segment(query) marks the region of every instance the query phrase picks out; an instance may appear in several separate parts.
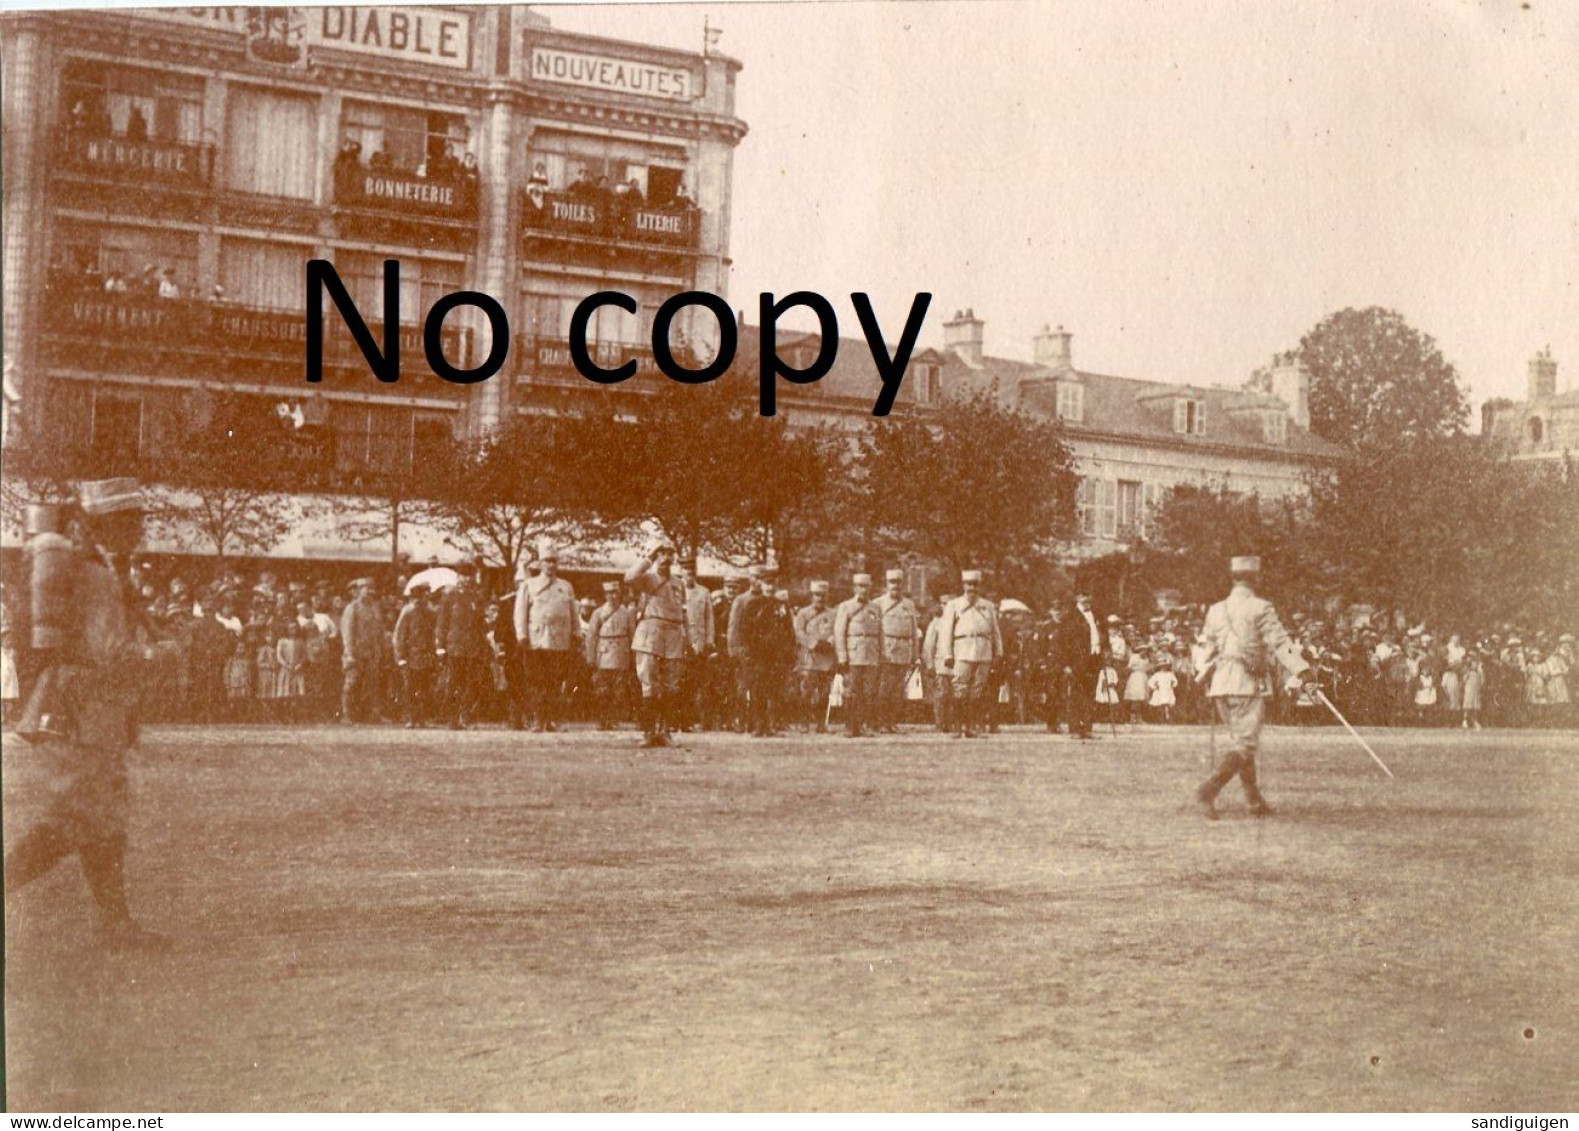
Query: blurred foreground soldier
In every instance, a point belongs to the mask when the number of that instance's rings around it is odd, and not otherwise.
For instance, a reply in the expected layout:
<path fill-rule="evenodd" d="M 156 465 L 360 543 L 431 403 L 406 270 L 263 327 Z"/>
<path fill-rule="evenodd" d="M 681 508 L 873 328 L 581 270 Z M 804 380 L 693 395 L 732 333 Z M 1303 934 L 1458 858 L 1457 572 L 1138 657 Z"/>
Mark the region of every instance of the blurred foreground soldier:
<path fill-rule="evenodd" d="M 1102 668 L 1104 649 L 1103 635 L 1092 608 L 1090 594 L 1077 592 L 1073 614 L 1064 620 L 1058 632 L 1055 650 L 1056 675 L 1063 681 L 1063 700 L 1070 736 L 1086 740 L 1093 739 L 1092 722 L 1097 681 Z"/>
<path fill-rule="evenodd" d="M 941 634 L 945 607 L 952 598 L 945 597 L 936 602 L 923 639 L 922 650 L 923 676 L 926 683 L 928 698 L 932 705 L 936 727 L 940 732 L 947 733 L 951 730 L 952 712 L 952 674 L 945 666 L 945 657 L 941 648 Z"/>
<path fill-rule="evenodd" d="M 450 729 L 467 729 L 480 700 L 484 677 L 489 663 L 489 650 L 483 604 L 471 576 L 473 565 L 466 563 L 456 567 L 459 579 L 445 594 L 440 603 L 435 624 L 436 655 L 444 665 L 447 716 Z"/>
<path fill-rule="evenodd" d="M 780 666 L 783 650 L 774 586 L 777 570 L 771 564 L 762 564 L 751 567 L 751 590 L 736 599 L 732 605 L 729 632 L 730 651 L 737 665 L 747 730 L 754 737 L 770 736 L 775 722 L 774 707 L 779 696 L 784 669 Z M 786 615 L 781 626 L 793 640 L 793 624 Z"/>
<path fill-rule="evenodd" d="M 362 577 L 351 584 L 355 596 L 342 615 L 341 628 L 343 680 L 341 718 L 347 724 L 369 721 L 373 713 L 374 698 L 385 639 L 385 628 L 382 613 L 373 592 L 373 582 Z"/>
<path fill-rule="evenodd" d="M 539 552 L 540 575 L 526 579 L 517 590 L 514 613 L 514 629 L 522 647 L 528 684 L 532 688 L 536 731 L 553 732 L 563 715 L 563 698 L 566 685 L 574 676 L 574 667 L 583 637 L 583 624 L 573 589 L 569 582 L 557 576 L 559 552 L 550 547 Z"/>
<path fill-rule="evenodd" d="M 166 657 L 173 644 L 153 644 L 118 571 L 118 560 L 134 551 L 142 537 L 143 498 L 134 479 L 115 479 L 81 484 L 79 512 L 58 515 L 30 538 L 32 643 L 48 657 L 17 728 L 20 736 L 37 744 L 37 753 L 52 775 L 50 803 L 40 823 L 21 836 L 5 860 L 5 889 L 13 893 L 52 870 L 60 861 L 75 853 L 97 909 L 100 941 L 113 948 L 165 948 L 169 940 L 140 928 L 129 914 L 124 877 L 129 799 L 126 755 L 138 739 L 138 709 L 144 684 L 151 680 L 150 661 Z"/>
<path fill-rule="evenodd" d="M 961 575 L 963 595 L 946 605 L 940 634 L 945 666 L 953 675 L 954 737 L 975 737 L 975 725 L 984 717 L 984 697 L 991 665 L 1003 657 L 1003 643 L 995 606 L 977 594 L 982 572 L 978 570 L 964 570 Z"/>
<path fill-rule="evenodd" d="M 666 747 L 672 745 L 671 735 L 677 706 L 680 676 L 687 646 L 685 610 L 686 594 L 684 583 L 672 574 L 674 547 L 662 541 L 627 571 L 624 579 L 641 602 L 632 646 L 642 694 L 639 721 L 644 729 L 643 747 Z"/>
<path fill-rule="evenodd" d="M 627 701 L 632 675 L 632 642 L 636 627 L 636 611 L 622 602 L 620 582 L 604 582 L 605 602 L 594 611 L 589 622 L 586 640 L 586 662 L 591 670 L 599 730 L 610 730 L 625 717 L 628 706 Z"/>
<path fill-rule="evenodd" d="M 1254 594 L 1253 586 L 1259 579 L 1260 563 L 1257 557 L 1234 557 L 1230 564 L 1232 587 L 1229 597 L 1209 608 L 1203 629 L 1212 666 L 1208 696 L 1215 701 L 1216 711 L 1227 732 L 1230 743 L 1214 774 L 1199 788 L 1197 796 L 1209 820 L 1216 820 L 1215 800 L 1222 787 L 1236 775 L 1241 778 L 1251 813 L 1259 817 L 1273 814 L 1258 787 L 1255 761 L 1266 701 L 1277 663 L 1293 677 L 1302 677 L 1306 694 L 1313 696 L 1319 688 L 1299 650 L 1281 624 L 1272 604 Z"/>
<path fill-rule="evenodd" d="M 889 569 L 885 576 L 885 592 L 875 603 L 881 615 L 882 651 L 877 690 L 878 705 L 876 724 L 885 732 L 896 733 L 906 705 L 906 685 L 917 664 L 923 633 L 920 616 L 912 601 L 903 594 L 904 573 L 903 569 Z"/>
<path fill-rule="evenodd" d="M 874 723 L 880 664 L 882 656 L 883 617 L 880 608 L 870 599 L 871 576 L 862 572 L 853 576 L 854 595 L 839 606 L 835 617 L 834 644 L 840 670 L 845 680 L 844 704 L 847 737 L 861 737 L 868 733 L 867 726 Z"/>
<path fill-rule="evenodd" d="M 838 662 L 833 640 L 835 613 L 827 604 L 828 582 L 812 581 L 810 585 L 811 603 L 796 612 L 793 624 L 798 647 L 797 661 L 802 706 L 809 716 L 808 728 L 814 725 L 817 733 L 827 733 L 826 718 L 832 683 Z"/>
<path fill-rule="evenodd" d="M 706 688 L 707 662 L 715 648 L 715 624 L 712 594 L 695 580 L 695 560 L 691 559 L 677 567 L 676 573 L 685 588 L 687 650 L 681 673 L 679 724 L 686 730 L 698 725 L 703 717 Z"/>
<path fill-rule="evenodd" d="M 398 615 L 393 636 L 393 651 L 401 680 L 406 730 L 425 726 L 430 711 L 432 686 L 436 658 L 434 644 L 435 622 L 426 587 L 419 585 L 414 588 Z"/>

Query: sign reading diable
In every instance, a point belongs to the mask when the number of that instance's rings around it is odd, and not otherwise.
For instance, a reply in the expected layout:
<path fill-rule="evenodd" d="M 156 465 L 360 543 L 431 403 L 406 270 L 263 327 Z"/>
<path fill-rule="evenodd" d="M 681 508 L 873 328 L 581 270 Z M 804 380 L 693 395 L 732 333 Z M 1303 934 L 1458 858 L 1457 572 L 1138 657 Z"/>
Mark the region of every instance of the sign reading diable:
<path fill-rule="evenodd" d="M 692 75 L 687 69 L 614 57 L 573 52 L 545 46 L 533 46 L 531 54 L 531 80 L 560 83 L 666 100 L 685 101 L 692 99 Z"/>
<path fill-rule="evenodd" d="M 128 9 L 126 14 L 239 34 L 281 39 L 280 47 L 321 47 L 464 70 L 471 66 L 471 20 L 464 14 L 407 6 L 358 7 L 335 5 L 320 8 L 260 9 L 229 7 L 166 9 Z"/>

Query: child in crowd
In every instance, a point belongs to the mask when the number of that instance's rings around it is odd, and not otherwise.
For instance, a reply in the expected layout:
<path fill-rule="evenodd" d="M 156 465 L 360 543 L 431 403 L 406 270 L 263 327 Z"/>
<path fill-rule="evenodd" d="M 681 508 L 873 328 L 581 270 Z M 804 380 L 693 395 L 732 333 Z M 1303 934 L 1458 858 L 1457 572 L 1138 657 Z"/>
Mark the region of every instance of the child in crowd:
<path fill-rule="evenodd" d="M 1465 659 L 1463 669 L 1462 700 L 1462 729 L 1482 730 L 1480 715 L 1482 708 L 1482 698 L 1484 679 L 1484 672 L 1481 658 L 1478 653 L 1470 653 Z"/>
<path fill-rule="evenodd" d="M 292 722 L 296 721 L 301 711 L 305 692 L 305 668 L 306 656 L 301 626 L 292 620 L 287 625 L 276 646 L 276 654 L 278 665 L 276 680 L 277 694 L 285 721 Z"/>
<path fill-rule="evenodd" d="M 1123 695 L 1122 717 L 1127 721 L 1135 721 L 1144 716 L 1148 698 L 1148 681 L 1150 673 L 1150 667 L 1147 650 L 1137 647 L 1131 651 L 1127 663 L 1127 675 Z"/>
<path fill-rule="evenodd" d="M 233 652 L 225 664 L 224 679 L 230 721 L 248 721 L 250 713 L 249 709 L 253 693 L 253 640 L 244 632 L 237 638 Z"/>
<path fill-rule="evenodd" d="M 1150 692 L 1149 704 L 1154 721 L 1172 722 L 1173 709 L 1176 703 L 1176 690 L 1178 683 L 1178 678 L 1172 667 L 1163 665 L 1149 676 L 1148 685 Z"/>

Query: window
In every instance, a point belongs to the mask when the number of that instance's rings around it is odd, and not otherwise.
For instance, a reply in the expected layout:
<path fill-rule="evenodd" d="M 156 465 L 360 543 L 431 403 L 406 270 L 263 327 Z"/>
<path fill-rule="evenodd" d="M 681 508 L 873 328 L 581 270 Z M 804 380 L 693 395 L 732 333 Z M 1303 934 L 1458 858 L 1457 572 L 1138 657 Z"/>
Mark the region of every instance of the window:
<path fill-rule="evenodd" d="M 405 407 L 357 404 L 337 406 L 332 417 L 335 467 L 347 473 L 369 472 L 379 475 L 403 476 L 412 471 L 414 429 L 414 414 Z"/>
<path fill-rule="evenodd" d="M 341 120 L 341 141 L 354 140 L 359 144 L 362 165 L 370 165 L 375 159 L 390 172 L 411 175 L 427 175 L 433 160 L 447 154 L 459 163 L 470 150 L 470 130 L 465 118 L 459 115 L 425 110 L 346 101 Z"/>
<path fill-rule="evenodd" d="M 220 281 L 228 298 L 239 305 L 279 310 L 301 311 L 304 288 L 303 263 L 312 256 L 310 247 L 271 242 L 225 238 L 221 246 L 220 265 Z"/>
<path fill-rule="evenodd" d="M 79 275 L 90 274 L 101 286 L 117 275 L 125 284 L 124 296 L 134 297 L 143 292 L 137 285 L 147 278 L 149 266 L 155 267 L 155 275 L 167 267 L 173 271 L 172 278 L 182 296 L 194 295 L 197 257 L 196 239 L 192 233 L 107 225 L 80 225 L 63 223 L 57 230 L 57 238 L 63 243 L 60 264 L 73 264 Z"/>
<path fill-rule="evenodd" d="M 1080 423 L 1083 419 L 1083 386 L 1076 382 L 1061 381 L 1057 383 L 1057 414 L 1060 419 L 1074 423 Z"/>
<path fill-rule="evenodd" d="M 93 135 L 199 145 L 204 139 L 203 107 L 204 89 L 202 80 L 191 76 L 143 71 L 81 59 L 69 61 L 62 84 L 62 105 L 68 129 L 82 130 Z"/>
<path fill-rule="evenodd" d="M 1142 496 L 1139 520 L 1140 533 L 1142 537 L 1150 537 L 1154 530 L 1154 524 L 1164 492 L 1162 486 L 1156 483 L 1148 482 L 1142 485 Z"/>
<path fill-rule="evenodd" d="M 1077 488 L 1076 503 L 1081 532 L 1085 536 L 1112 538 L 1116 536 L 1118 511 L 1118 484 L 1110 480 L 1082 479 Z"/>
<path fill-rule="evenodd" d="M 1288 418 L 1283 412 L 1271 411 L 1264 414 L 1264 438 L 1267 443 L 1279 445 L 1286 443 Z"/>
<path fill-rule="evenodd" d="M 1118 481 L 1117 486 L 1117 530 L 1120 538 L 1131 539 L 1138 536 L 1141 522 L 1141 484 L 1137 481 Z"/>
<path fill-rule="evenodd" d="M 305 97 L 289 96 L 237 87 L 230 94 L 225 152 L 228 187 L 238 191 L 305 200 L 315 199 L 318 144 L 315 101 Z"/>
<path fill-rule="evenodd" d="M 914 370 L 914 398 L 917 404 L 934 404 L 938 397 L 939 367 L 925 363 L 916 363 Z"/>
<path fill-rule="evenodd" d="M 132 469 L 140 458 L 143 427 L 142 399 L 138 394 L 98 390 L 94 392 L 90 430 L 90 446 L 97 465 L 106 472 L 124 473 L 120 469 Z"/>
<path fill-rule="evenodd" d="M 400 261 L 399 310 L 401 324 L 419 325 L 435 302 L 445 294 L 461 289 L 462 273 L 460 264 L 443 260 L 402 257 Z M 336 270 L 364 319 L 380 321 L 384 320 L 384 254 L 341 251 L 335 254 Z M 295 269 L 299 276 L 301 259 L 298 251 Z M 446 326 L 459 325 L 459 319 L 446 320 Z M 298 278 L 296 285 L 299 291 L 301 284 Z"/>
<path fill-rule="evenodd" d="M 633 181 L 647 203 L 655 207 L 672 204 L 685 183 L 686 164 L 684 151 L 620 140 L 548 133 L 535 142 L 529 154 L 528 165 L 536 175 L 539 165 L 551 191 L 566 191 L 581 180 L 594 187 L 601 181 L 606 189 Z"/>
<path fill-rule="evenodd" d="M 1544 428 L 1542 420 L 1538 417 L 1530 417 L 1528 423 L 1529 436 L 1532 443 L 1538 444 L 1542 441 L 1544 433 Z"/>
<path fill-rule="evenodd" d="M 1204 433 L 1205 415 L 1205 406 L 1203 401 L 1189 398 L 1179 398 L 1174 401 L 1174 432 L 1199 435 Z"/>

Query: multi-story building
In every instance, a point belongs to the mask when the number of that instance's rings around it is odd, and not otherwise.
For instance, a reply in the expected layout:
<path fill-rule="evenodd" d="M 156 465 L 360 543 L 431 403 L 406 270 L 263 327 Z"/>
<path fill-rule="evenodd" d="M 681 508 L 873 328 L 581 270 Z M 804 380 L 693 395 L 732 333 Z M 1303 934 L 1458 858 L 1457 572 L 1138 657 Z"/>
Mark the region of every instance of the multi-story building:
<path fill-rule="evenodd" d="M 1558 364 L 1548 347 L 1529 360 L 1527 398 L 1523 403 L 1501 398 L 1487 401 L 1482 408 L 1482 434 L 1512 461 L 1541 463 L 1571 460 L 1579 455 L 1579 389 L 1557 390 Z"/>
<path fill-rule="evenodd" d="M 590 329 L 595 354 L 646 342 L 656 306 L 678 290 L 725 290 L 733 152 L 747 128 L 733 113 L 737 62 L 705 50 L 692 53 L 565 33 L 525 7 L 225 8 L 17 13 L 4 17 L 5 195 L 4 335 L 10 438 L 73 445 L 85 452 L 84 472 L 137 470 L 154 479 L 187 430 L 221 410 L 248 426 L 279 431 L 279 455 L 306 489 L 352 492 L 419 474 L 426 451 L 457 435 L 484 433 L 569 371 L 564 334 L 576 302 L 597 290 L 621 290 L 637 299 L 637 316 L 606 310 Z M 502 302 L 513 331 L 506 373 L 471 386 L 441 380 L 425 361 L 422 326 L 435 301 L 456 290 L 480 291 Z M 305 261 L 329 260 L 380 342 L 385 317 L 398 321 L 403 375 L 395 385 L 375 380 L 339 314 L 327 312 L 323 383 L 304 382 Z M 443 320 L 444 359 L 461 370 L 478 366 L 493 348 L 488 320 L 465 305 Z M 398 310 L 385 308 L 384 263 L 399 260 Z M 708 324 L 679 327 L 705 342 Z"/>

